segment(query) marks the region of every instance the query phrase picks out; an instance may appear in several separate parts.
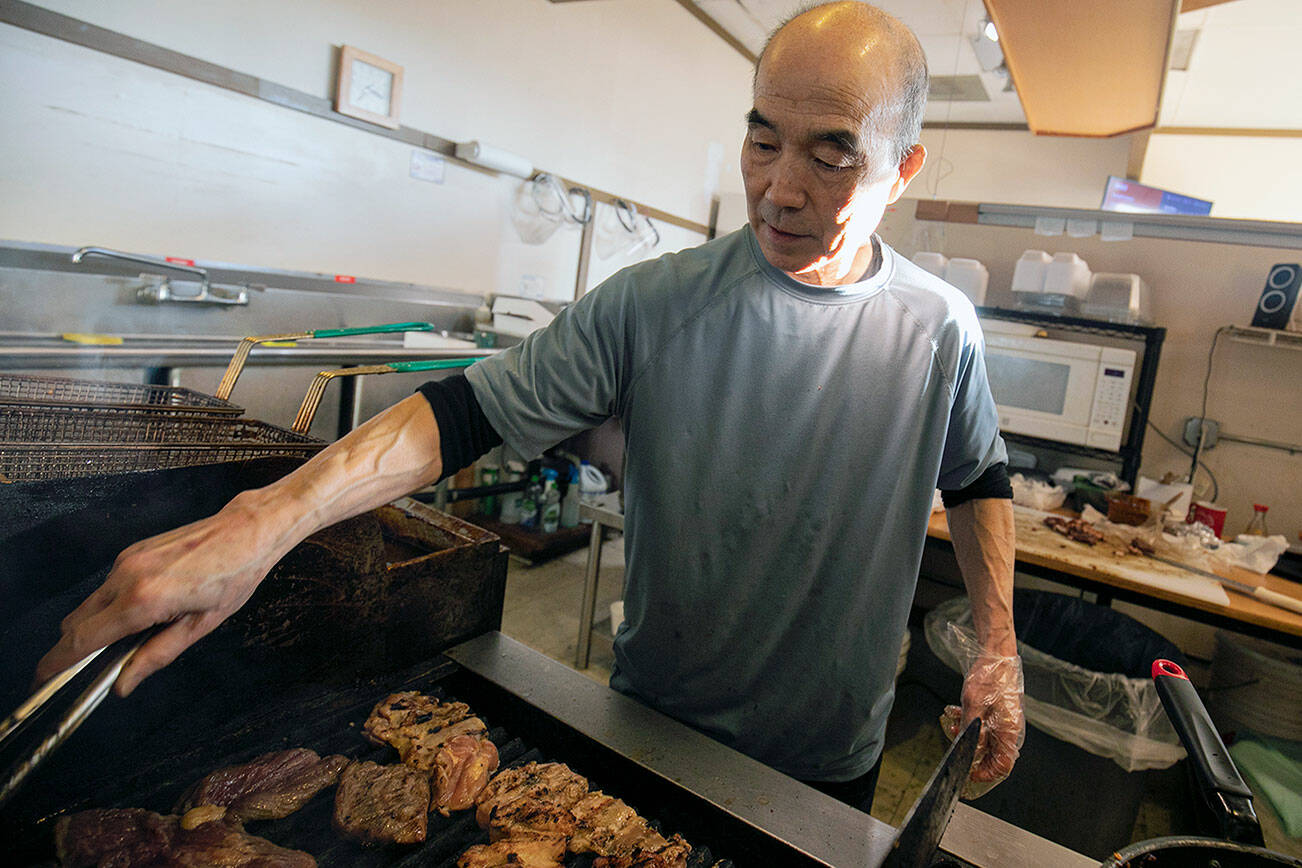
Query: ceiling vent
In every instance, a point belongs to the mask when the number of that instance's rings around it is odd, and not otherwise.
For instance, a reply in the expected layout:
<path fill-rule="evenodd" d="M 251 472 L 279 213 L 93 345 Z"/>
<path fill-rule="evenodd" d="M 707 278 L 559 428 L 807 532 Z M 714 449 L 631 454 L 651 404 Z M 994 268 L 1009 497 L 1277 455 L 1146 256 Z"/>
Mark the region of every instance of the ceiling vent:
<path fill-rule="evenodd" d="M 959 102 L 990 102 L 990 97 L 980 76 L 973 74 L 971 75 L 944 75 L 931 77 L 928 97 L 930 101 Z"/>

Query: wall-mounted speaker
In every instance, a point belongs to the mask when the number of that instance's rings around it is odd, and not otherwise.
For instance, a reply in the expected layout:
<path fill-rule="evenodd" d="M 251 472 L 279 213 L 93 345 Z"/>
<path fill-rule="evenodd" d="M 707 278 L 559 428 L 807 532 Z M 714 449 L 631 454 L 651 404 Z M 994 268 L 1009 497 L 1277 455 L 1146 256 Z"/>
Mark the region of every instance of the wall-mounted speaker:
<path fill-rule="evenodd" d="M 1299 287 L 1302 283 L 1302 265 L 1294 264 L 1275 264 L 1270 271 L 1251 323 L 1252 326 L 1276 329 L 1283 329 L 1287 328 L 1299 295 Z"/>

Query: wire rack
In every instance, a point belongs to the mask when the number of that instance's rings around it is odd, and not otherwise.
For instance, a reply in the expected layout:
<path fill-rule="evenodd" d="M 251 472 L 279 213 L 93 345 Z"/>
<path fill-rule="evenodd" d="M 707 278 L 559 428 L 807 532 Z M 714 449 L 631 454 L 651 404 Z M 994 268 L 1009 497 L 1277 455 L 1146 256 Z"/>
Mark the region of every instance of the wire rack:
<path fill-rule="evenodd" d="M 304 438 L 301 442 L 250 442 L 124 444 L 0 443 L 0 483 L 16 483 L 216 464 L 270 457 L 310 457 L 325 446 L 324 442 Z"/>
<path fill-rule="evenodd" d="M 9 406 L 43 406 L 61 408 L 114 408 L 158 415 L 196 413 L 237 416 L 243 412 L 243 408 L 224 400 L 182 387 L 85 380 L 78 379 L 5 374 L 0 376 L 0 411 L 6 412 Z"/>
<path fill-rule="evenodd" d="M 306 435 L 256 420 L 196 414 L 154 415 L 136 410 L 110 407 L 66 407 L 56 408 L 13 405 L 0 409 L 0 443 L 72 444 L 156 444 L 169 443 L 214 444 L 234 442 L 289 443 L 318 442 Z"/>

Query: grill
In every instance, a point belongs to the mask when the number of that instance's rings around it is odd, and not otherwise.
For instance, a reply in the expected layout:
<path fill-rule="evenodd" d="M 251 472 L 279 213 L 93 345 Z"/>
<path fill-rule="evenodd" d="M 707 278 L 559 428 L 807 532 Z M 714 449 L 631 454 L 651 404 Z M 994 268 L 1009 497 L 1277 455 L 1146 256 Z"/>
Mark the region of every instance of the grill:
<path fill-rule="evenodd" d="M 140 807 L 167 813 L 180 791 L 203 774 L 264 752 L 298 746 L 359 758 L 390 759 L 392 755 L 365 742 L 359 730 L 371 706 L 389 691 L 416 689 L 468 703 L 488 724 L 505 766 L 535 759 L 565 762 L 608 793 L 623 799 L 667 833 L 679 832 L 698 849 L 693 868 L 726 858 L 738 867 L 866 864 L 889 845 L 894 829 L 773 771 L 498 634 L 505 577 L 505 553 L 493 535 L 408 500 L 325 531 L 289 553 L 241 612 L 124 700 L 109 699 L 0 814 L 0 836 L 19 865 L 49 859 L 52 818 L 59 812 L 95 807 Z M 0 487 L 0 507 L 13 520 L 1 533 L 5 550 L 23 554 L 0 563 L 0 591 L 23 615 L 0 629 L 0 643 L 19 652 L 5 659 L 0 701 L 10 708 L 23 696 L 33 663 L 57 636 L 59 618 L 100 581 L 118 550 L 133 540 L 212 511 L 240 489 L 267 483 L 296 462 L 266 461 Z M 419 848 L 364 850 L 338 838 L 328 823 L 333 799 L 323 795 L 293 816 L 250 826 L 251 833 L 312 853 L 322 865 L 452 865 L 466 846 L 486 839 L 469 812 L 446 819 L 432 815 L 429 840 Z M 586 868 L 591 860 L 576 856 L 569 868 Z"/>

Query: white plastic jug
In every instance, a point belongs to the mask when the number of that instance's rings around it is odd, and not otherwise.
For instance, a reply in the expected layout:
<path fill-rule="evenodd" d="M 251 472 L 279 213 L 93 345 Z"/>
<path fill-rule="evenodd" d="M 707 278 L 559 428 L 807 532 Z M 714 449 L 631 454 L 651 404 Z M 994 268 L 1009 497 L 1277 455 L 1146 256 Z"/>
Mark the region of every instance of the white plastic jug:
<path fill-rule="evenodd" d="M 984 304 L 989 275 L 985 266 L 979 260 L 964 258 L 951 258 L 947 264 L 944 275 L 946 281 L 960 290 L 977 306 Z"/>

